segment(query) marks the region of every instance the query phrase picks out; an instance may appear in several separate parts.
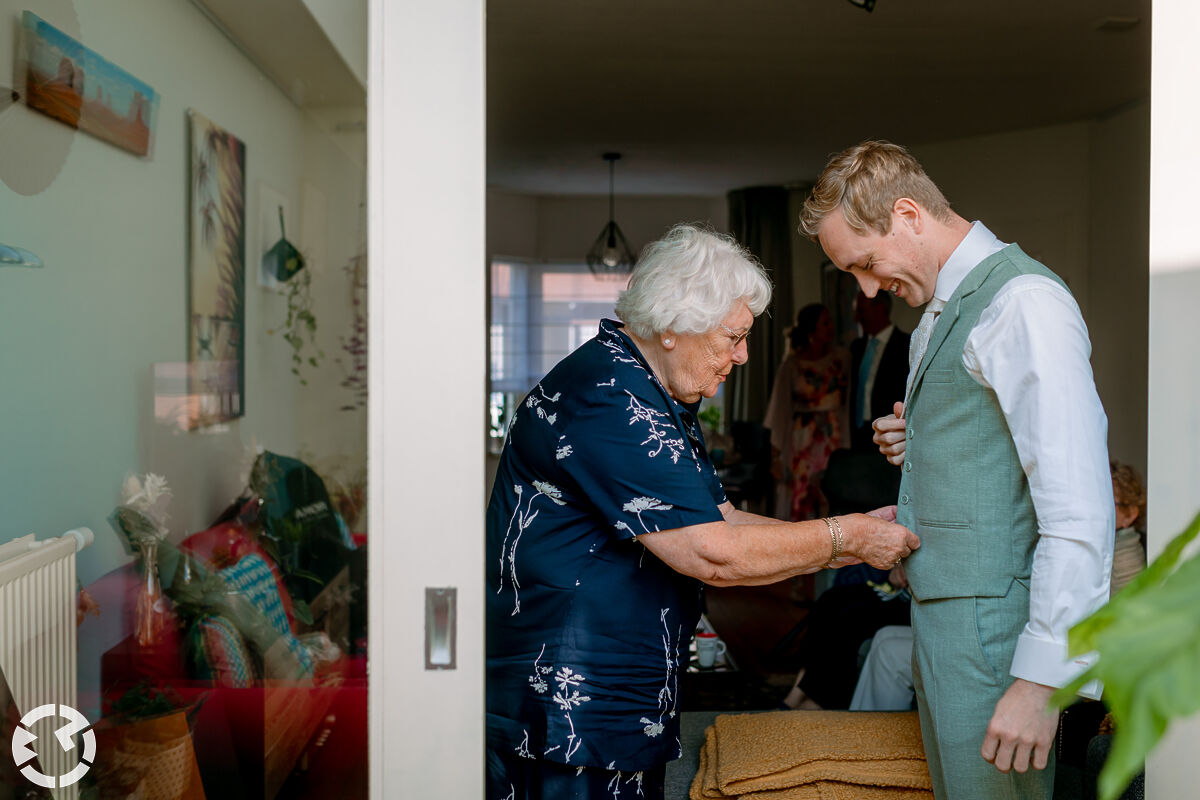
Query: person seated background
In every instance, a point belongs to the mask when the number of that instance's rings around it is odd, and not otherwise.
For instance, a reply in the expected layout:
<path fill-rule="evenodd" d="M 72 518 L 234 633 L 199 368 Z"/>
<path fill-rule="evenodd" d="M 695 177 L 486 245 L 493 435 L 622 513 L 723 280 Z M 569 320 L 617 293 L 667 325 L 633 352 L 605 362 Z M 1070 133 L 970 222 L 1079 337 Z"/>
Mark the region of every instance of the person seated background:
<path fill-rule="evenodd" d="M 851 570 L 863 572 L 859 583 L 838 583 L 821 594 L 810 613 L 810 620 L 799 649 L 800 668 L 792 688 L 781 704 L 781 708 L 798 709 L 848 709 L 854 692 L 861 646 L 885 625 L 908 625 L 910 602 L 903 565 L 896 565 L 887 573 L 873 571 L 871 578 L 860 565 L 843 571 L 847 580 L 856 580 Z M 879 574 L 886 574 L 886 582 L 879 582 Z"/>
<path fill-rule="evenodd" d="M 889 626 L 880 629 L 875 635 L 858 679 L 850 705 L 850 711 L 906 711 L 912 709 L 915 698 L 913 687 L 911 663 L 913 640 L 912 627 L 906 624 Z"/>
<path fill-rule="evenodd" d="M 1116 528 L 1112 574 L 1110 585 L 1110 596 L 1114 595 L 1146 566 L 1145 540 L 1143 536 L 1146 501 L 1146 490 L 1140 474 L 1132 467 L 1114 459 L 1110 461 L 1116 512 Z"/>

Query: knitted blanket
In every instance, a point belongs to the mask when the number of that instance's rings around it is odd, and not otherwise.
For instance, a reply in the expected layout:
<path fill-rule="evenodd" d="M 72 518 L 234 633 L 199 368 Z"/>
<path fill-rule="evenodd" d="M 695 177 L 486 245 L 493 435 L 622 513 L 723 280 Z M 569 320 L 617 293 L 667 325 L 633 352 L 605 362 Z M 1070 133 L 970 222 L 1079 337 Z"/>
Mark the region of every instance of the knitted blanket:
<path fill-rule="evenodd" d="M 698 771 L 690 791 L 691 800 L 724 800 L 732 797 L 747 800 L 932 800 L 931 784 L 924 755 L 917 712 L 786 711 L 759 714 L 721 715 L 708 729 Z"/>

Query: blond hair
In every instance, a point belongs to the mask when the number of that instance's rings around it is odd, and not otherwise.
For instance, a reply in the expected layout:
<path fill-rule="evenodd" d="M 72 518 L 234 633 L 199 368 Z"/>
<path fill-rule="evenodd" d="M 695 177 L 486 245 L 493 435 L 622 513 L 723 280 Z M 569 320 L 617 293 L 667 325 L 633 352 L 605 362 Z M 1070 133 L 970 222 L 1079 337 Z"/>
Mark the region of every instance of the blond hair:
<path fill-rule="evenodd" d="M 903 147 L 886 141 L 868 140 L 834 155 L 827 164 L 802 209 L 799 226 L 801 233 L 816 241 L 818 229 L 825 218 L 836 209 L 840 208 L 849 227 L 857 234 L 865 235 L 872 230 L 886 235 L 891 229 L 892 212 L 896 200 L 906 197 L 914 201 L 938 220 L 947 221 L 950 217 L 950 206 L 939 189 L 926 174 L 918 161 Z"/>

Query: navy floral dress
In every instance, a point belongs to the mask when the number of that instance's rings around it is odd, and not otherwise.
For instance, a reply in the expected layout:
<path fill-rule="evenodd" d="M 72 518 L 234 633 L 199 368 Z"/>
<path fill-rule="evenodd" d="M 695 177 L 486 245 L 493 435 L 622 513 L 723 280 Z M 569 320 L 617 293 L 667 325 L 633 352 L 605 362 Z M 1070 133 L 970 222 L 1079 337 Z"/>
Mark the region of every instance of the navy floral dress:
<path fill-rule="evenodd" d="M 564 765 L 633 772 L 654 769 L 679 756 L 678 688 L 681 660 L 699 617 L 700 582 L 673 571 L 636 540 L 639 534 L 717 521 L 725 495 L 708 456 L 692 408 L 671 399 L 616 321 L 603 320 L 597 335 L 557 365 L 526 397 L 511 424 L 487 511 L 487 710 L 489 751 Z"/>

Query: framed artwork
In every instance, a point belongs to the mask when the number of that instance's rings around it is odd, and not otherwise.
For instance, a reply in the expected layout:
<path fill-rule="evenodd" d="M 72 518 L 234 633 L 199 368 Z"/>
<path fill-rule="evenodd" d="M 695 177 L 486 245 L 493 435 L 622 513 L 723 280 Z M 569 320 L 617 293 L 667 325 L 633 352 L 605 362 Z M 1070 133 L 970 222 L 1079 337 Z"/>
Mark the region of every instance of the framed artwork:
<path fill-rule="evenodd" d="M 30 107 L 64 123 L 140 156 L 149 157 L 152 152 L 159 95 L 149 86 L 29 11 L 24 11 L 22 21 L 24 52 L 26 102 Z"/>
<path fill-rule="evenodd" d="M 246 237 L 245 198 L 245 146 L 240 140 L 199 113 L 189 111 L 191 181 L 190 218 L 189 329 L 188 338 L 189 392 L 193 402 L 189 427 L 198 428 L 243 416 L 245 381 L 245 265 Z"/>

